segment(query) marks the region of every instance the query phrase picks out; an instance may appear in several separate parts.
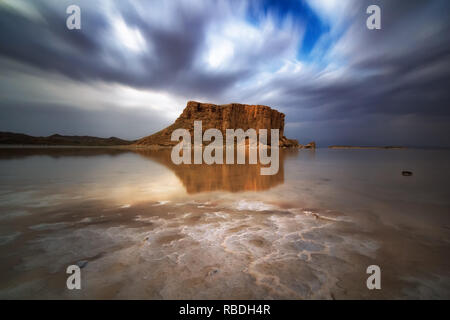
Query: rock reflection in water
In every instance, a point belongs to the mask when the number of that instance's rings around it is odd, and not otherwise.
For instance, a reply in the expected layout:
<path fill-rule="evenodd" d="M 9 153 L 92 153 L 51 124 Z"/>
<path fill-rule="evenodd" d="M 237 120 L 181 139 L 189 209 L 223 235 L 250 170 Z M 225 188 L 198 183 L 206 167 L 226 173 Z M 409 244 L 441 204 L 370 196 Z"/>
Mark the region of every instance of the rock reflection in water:
<path fill-rule="evenodd" d="M 284 160 L 288 157 L 297 155 L 298 150 L 281 150 L 279 161 L 279 171 L 274 175 L 261 175 L 260 171 L 262 166 L 261 164 L 250 165 L 248 164 L 214 164 L 210 165 L 204 164 L 186 164 L 176 165 L 171 160 L 171 150 L 138 150 L 136 152 L 148 159 L 158 162 L 173 171 L 180 180 L 185 188 L 188 194 L 192 194 L 211 191 L 227 191 L 231 192 L 250 191 L 260 191 L 267 190 L 284 183 Z M 245 162 L 248 163 L 248 154 Z"/>
<path fill-rule="evenodd" d="M 171 149 L 153 150 L 146 149 L 106 148 L 63 148 L 59 147 L 39 148 L 30 147 L 32 148 L 0 148 L 0 159 L 10 160 L 36 156 L 48 156 L 53 158 L 76 157 L 117 156 L 129 153 L 136 153 L 146 159 L 163 165 L 176 175 L 183 185 L 188 194 L 193 194 L 202 192 L 219 191 L 237 192 L 246 191 L 261 191 L 268 190 L 276 186 L 284 183 L 284 162 L 287 158 L 298 156 L 298 150 L 280 150 L 279 159 L 279 171 L 274 175 L 261 175 L 262 164 L 248 165 L 248 154 L 246 158 L 246 164 L 215 164 L 209 165 L 205 164 L 177 165 L 171 161 Z M 312 155 L 312 151 L 307 153 Z"/>

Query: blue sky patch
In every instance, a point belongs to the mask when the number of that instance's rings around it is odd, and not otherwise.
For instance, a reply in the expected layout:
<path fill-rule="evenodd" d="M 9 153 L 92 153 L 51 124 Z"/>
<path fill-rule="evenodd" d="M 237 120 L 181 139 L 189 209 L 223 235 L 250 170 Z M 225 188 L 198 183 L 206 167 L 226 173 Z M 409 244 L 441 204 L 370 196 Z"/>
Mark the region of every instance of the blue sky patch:
<path fill-rule="evenodd" d="M 322 35 L 330 31 L 330 27 L 328 23 L 320 18 L 310 7 L 304 0 L 285 0 L 279 1 L 269 0 L 253 1 L 249 7 L 248 19 L 252 24 L 259 25 L 260 18 L 269 15 L 269 14 L 275 17 L 275 21 L 280 25 L 289 17 L 298 23 L 298 28 L 305 27 L 305 32 L 303 40 L 298 50 L 298 60 L 307 61 L 311 59 L 310 54 L 315 45 Z"/>

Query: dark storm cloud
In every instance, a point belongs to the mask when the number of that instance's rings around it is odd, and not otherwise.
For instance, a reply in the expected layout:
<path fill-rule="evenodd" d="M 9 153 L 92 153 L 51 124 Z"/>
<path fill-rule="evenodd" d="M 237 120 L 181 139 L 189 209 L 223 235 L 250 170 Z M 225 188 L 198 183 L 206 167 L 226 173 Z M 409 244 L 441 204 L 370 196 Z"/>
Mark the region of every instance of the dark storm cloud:
<path fill-rule="evenodd" d="M 102 16 L 92 12 L 86 13 L 85 22 L 92 31 L 88 33 L 77 32 L 69 33 L 65 25 L 66 16 L 60 13 L 66 11 L 63 5 L 55 7 L 47 5 L 43 2 L 36 2 L 36 7 L 45 19 L 45 23 L 33 20 L 16 12 L 0 7 L 0 51 L 2 55 L 33 65 L 47 71 L 58 71 L 72 78 L 79 80 L 95 76 L 102 73 L 101 64 L 96 63 L 95 59 L 98 55 L 100 47 L 92 35 L 100 33 L 106 26 L 106 22 Z"/>
<path fill-rule="evenodd" d="M 34 67 L 33 72 L 45 79 L 47 74 L 58 73 L 72 81 L 84 84 L 116 83 L 138 89 L 161 90 L 171 95 L 188 99 L 204 99 L 216 103 L 236 102 L 266 104 L 287 113 L 287 133 L 301 140 L 314 139 L 324 143 L 346 143 L 350 141 L 372 143 L 422 144 L 429 140 L 449 146 L 450 122 L 450 0 L 337 1 L 330 10 L 330 0 L 323 7 L 320 2 L 306 1 L 312 5 L 306 15 L 316 12 L 313 21 L 327 26 L 312 40 L 310 29 L 306 28 L 307 39 L 301 39 L 306 5 L 294 12 L 287 7 L 282 9 L 262 6 L 257 25 L 246 20 L 247 15 L 241 1 L 146 2 L 116 1 L 103 2 L 81 1 L 48 1 L 29 2 L 41 18 L 33 18 L 17 10 L 12 10 L 0 5 L 0 56 Z M 95 119 L 101 119 L 100 111 L 81 110 L 75 104 L 64 108 L 51 107 L 45 103 L 25 104 L 8 100 L 0 106 L 3 115 L 0 130 L 26 131 L 45 122 L 54 123 L 52 114 L 59 119 L 74 119 L 63 122 L 76 134 L 93 124 L 88 114 L 93 113 Z M 142 122 L 129 113 L 115 106 L 109 110 L 104 125 L 96 134 L 121 135 L 120 119 Z M 118 39 L 114 31 L 121 19 L 132 30 L 138 30 L 146 42 L 144 50 L 124 49 L 124 39 Z M 80 4 L 82 11 L 82 31 L 69 31 L 65 26 L 65 8 L 72 3 Z M 371 31 L 366 28 L 366 7 L 376 3 L 382 8 L 382 30 Z M 154 118 L 148 118 L 143 110 L 140 116 L 148 121 L 134 133 L 144 135 L 161 127 Z M 205 59 L 212 46 L 217 46 L 218 66 L 211 67 Z M 274 28 L 280 28 L 280 21 L 298 20 L 284 29 L 271 29 L 271 16 L 282 11 L 283 15 L 274 17 Z M 304 61 L 296 61 L 305 41 L 313 45 Z M 258 15 L 258 2 L 251 2 L 252 16 Z M 21 114 L 26 114 L 30 123 L 18 122 Z M 52 124 L 48 129 L 56 132 L 64 128 Z M 297 62 L 301 67 L 300 71 L 294 69 Z M 18 88 L 18 95 L 27 94 Z M 124 132 L 123 138 L 133 136 Z"/>
<path fill-rule="evenodd" d="M 114 21 L 108 20 L 101 7 L 82 11 L 82 30 L 70 31 L 65 26 L 67 16 L 64 11 L 71 1 L 53 2 L 51 6 L 45 1 L 34 1 L 33 5 L 45 19 L 45 24 L 41 21 L 34 21 L 23 15 L 0 7 L 0 51 L 2 55 L 35 66 L 46 72 L 56 71 L 76 80 L 83 81 L 98 81 L 115 82 L 139 88 L 162 88 L 171 90 L 175 93 L 198 95 L 213 95 L 233 84 L 248 71 L 225 72 L 213 74 L 194 68 L 193 64 L 203 44 L 205 29 L 211 19 L 205 11 L 197 13 L 191 11 L 185 12 L 181 10 L 177 13 L 173 22 L 173 28 L 166 28 L 150 23 L 136 11 L 129 1 L 112 1 L 129 27 L 137 27 L 147 40 L 151 41 L 152 51 L 147 54 L 133 54 L 113 47 L 121 43 L 106 43 L 115 40 L 102 38 L 113 28 Z M 138 66 L 138 70 L 132 66 Z"/>
<path fill-rule="evenodd" d="M 443 144 L 449 146 L 450 124 L 450 93 L 448 89 L 450 82 L 450 1 L 368 1 L 360 5 L 362 9 L 373 3 L 379 4 L 382 9 L 382 31 L 371 31 L 365 28 L 365 19 L 368 15 L 358 15 L 346 34 L 336 43 L 349 50 L 345 55 L 345 72 L 330 81 L 321 77 L 325 71 L 312 72 L 301 78 L 285 77 L 276 77 L 265 85 L 265 89 L 278 88 L 277 95 L 284 98 L 278 103 L 285 109 L 289 120 L 301 122 L 304 129 L 292 128 L 286 131 L 299 136 L 323 136 L 325 132 L 330 137 L 322 139 L 331 142 L 356 140 L 343 133 L 349 130 L 342 128 L 342 121 L 358 140 L 370 141 L 375 144 L 381 141 L 395 141 L 400 134 L 404 139 L 398 143 L 411 145 L 426 143 L 426 139 L 433 140 L 434 145 Z M 390 127 L 389 122 L 402 123 L 397 126 L 397 131 Z M 274 97 L 270 103 L 277 103 Z M 415 130 L 419 125 L 421 130 Z"/>

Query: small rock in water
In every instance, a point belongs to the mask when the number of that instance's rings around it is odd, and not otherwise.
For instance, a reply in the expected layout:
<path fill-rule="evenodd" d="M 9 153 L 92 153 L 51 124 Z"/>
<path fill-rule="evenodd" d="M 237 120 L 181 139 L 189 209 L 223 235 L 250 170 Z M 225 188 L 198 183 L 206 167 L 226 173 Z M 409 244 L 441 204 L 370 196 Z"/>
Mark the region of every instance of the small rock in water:
<path fill-rule="evenodd" d="M 80 261 L 79 260 L 76 264 L 78 267 L 82 269 L 83 268 L 88 264 L 88 261 L 84 260 Z"/>
<path fill-rule="evenodd" d="M 212 276 L 216 274 L 216 272 L 217 274 L 219 270 L 215 269 L 211 270 L 208 274 L 208 276 Z"/>
<path fill-rule="evenodd" d="M 414 174 L 410 171 L 402 171 L 402 175 L 405 176 L 411 176 Z"/>

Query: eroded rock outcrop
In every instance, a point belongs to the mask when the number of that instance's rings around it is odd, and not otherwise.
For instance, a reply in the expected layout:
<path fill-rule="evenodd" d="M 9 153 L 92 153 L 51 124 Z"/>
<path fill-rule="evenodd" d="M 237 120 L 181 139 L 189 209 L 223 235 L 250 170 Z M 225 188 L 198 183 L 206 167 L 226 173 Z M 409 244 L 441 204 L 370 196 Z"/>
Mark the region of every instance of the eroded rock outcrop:
<path fill-rule="evenodd" d="M 298 147 L 301 149 L 316 149 L 316 144 L 315 142 L 311 142 L 305 145 L 299 145 Z"/>
<path fill-rule="evenodd" d="M 176 145 L 179 141 L 171 141 L 171 135 L 174 130 L 181 128 L 189 130 L 193 138 L 194 125 L 194 121 L 202 121 L 202 128 L 203 132 L 208 129 L 213 128 L 219 129 L 225 137 L 226 129 L 241 129 L 246 130 L 250 128 L 254 129 L 258 132 L 259 129 L 268 129 L 268 141 L 270 144 L 270 129 L 279 129 L 279 145 L 284 148 L 299 147 L 297 140 L 287 139 L 284 135 L 284 123 L 285 115 L 267 106 L 259 105 L 249 105 L 233 103 L 223 105 L 219 105 L 189 101 L 183 112 L 173 124 L 166 128 L 150 136 L 141 139 L 136 142 L 136 146 L 153 146 L 168 147 Z"/>

